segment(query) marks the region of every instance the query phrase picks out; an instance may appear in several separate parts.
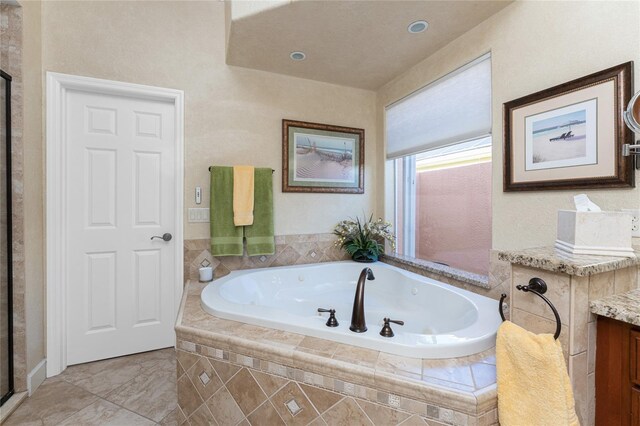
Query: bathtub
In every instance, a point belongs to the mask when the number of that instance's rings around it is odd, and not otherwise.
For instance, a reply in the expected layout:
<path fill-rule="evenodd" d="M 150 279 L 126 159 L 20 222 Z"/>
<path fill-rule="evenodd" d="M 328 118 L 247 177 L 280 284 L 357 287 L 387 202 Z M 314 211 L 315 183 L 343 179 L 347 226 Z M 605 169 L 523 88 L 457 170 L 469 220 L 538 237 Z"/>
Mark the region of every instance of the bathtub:
<path fill-rule="evenodd" d="M 201 305 L 205 311 L 218 317 L 334 341 L 412 358 L 449 358 L 474 354 L 495 346 L 496 331 L 501 321 L 498 311 L 498 301 L 421 276 L 384 263 L 365 264 L 348 261 L 236 271 L 207 285 L 201 295 Z M 376 280 L 366 282 L 364 305 L 368 330 L 363 333 L 355 333 L 349 330 L 352 308 L 357 280 L 363 267 L 371 267 Z M 396 336 L 389 338 L 380 335 L 384 317 L 405 321 L 404 326 L 391 324 Z M 329 314 L 318 314 L 317 308 L 335 308 L 339 326 L 332 328 L 325 326 Z"/>

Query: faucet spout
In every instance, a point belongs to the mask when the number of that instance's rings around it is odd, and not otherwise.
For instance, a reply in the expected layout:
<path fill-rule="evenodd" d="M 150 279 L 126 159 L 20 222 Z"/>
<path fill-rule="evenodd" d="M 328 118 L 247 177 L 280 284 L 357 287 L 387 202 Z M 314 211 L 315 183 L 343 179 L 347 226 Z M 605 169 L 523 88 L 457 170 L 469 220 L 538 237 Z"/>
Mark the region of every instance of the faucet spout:
<path fill-rule="evenodd" d="M 367 328 L 365 319 L 364 306 L 364 298 L 365 284 L 366 280 L 374 280 L 375 278 L 371 268 L 364 268 L 361 273 L 358 280 L 354 300 L 351 322 L 350 329 L 351 331 L 359 333 L 366 332 Z"/>

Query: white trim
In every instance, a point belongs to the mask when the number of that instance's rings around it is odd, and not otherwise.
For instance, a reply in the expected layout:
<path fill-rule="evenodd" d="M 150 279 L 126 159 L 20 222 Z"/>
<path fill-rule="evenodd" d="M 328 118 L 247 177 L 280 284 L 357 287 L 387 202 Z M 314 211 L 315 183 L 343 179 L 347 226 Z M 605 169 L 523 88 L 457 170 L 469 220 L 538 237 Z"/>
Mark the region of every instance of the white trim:
<path fill-rule="evenodd" d="M 46 378 L 46 359 L 42 359 L 27 376 L 27 384 L 28 396 L 32 396 L 39 386 L 43 383 Z"/>
<path fill-rule="evenodd" d="M 66 149 L 64 144 L 66 131 L 64 114 L 65 108 L 66 90 L 72 90 L 171 102 L 175 105 L 176 119 L 176 150 L 175 154 L 176 170 L 175 188 L 176 194 L 174 238 L 176 250 L 174 310 L 177 315 L 183 288 L 183 227 L 184 145 L 184 92 L 180 90 L 163 88 L 78 76 L 47 72 L 46 79 L 46 256 L 47 340 L 47 378 L 61 373 L 67 367 L 66 338 L 66 249 L 65 241 L 66 229 L 66 218 L 64 208 L 66 204 L 66 193 L 64 188 L 66 164 Z"/>

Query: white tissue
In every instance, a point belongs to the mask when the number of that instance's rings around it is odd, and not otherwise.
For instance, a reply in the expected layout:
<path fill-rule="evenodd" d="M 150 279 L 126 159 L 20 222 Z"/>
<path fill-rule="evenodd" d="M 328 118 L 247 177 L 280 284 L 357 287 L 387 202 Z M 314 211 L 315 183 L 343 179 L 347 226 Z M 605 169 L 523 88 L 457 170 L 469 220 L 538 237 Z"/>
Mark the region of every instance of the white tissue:
<path fill-rule="evenodd" d="M 586 194 L 579 194 L 574 196 L 574 200 L 576 211 L 581 212 L 591 211 L 592 212 L 600 212 L 601 208 L 590 200 Z"/>

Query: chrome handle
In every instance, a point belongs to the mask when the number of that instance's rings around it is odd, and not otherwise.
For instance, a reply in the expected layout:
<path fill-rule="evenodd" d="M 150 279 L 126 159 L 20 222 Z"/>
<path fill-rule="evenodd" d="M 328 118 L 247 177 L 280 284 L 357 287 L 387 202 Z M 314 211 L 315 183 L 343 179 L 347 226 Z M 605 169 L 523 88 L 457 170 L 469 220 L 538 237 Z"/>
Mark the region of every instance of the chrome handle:
<path fill-rule="evenodd" d="M 164 240 L 166 242 L 170 241 L 172 239 L 172 235 L 169 233 L 165 233 L 161 236 L 152 236 L 151 239 L 152 240 L 156 238 Z"/>

